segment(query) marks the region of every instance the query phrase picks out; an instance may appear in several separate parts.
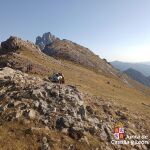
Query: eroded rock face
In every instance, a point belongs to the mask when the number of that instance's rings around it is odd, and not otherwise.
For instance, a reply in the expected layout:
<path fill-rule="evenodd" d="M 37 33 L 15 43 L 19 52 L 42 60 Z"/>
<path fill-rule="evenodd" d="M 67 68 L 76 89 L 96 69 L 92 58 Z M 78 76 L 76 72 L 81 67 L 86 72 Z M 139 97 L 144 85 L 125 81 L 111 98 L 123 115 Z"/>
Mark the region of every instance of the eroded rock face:
<path fill-rule="evenodd" d="M 5 41 L 1 43 L 1 47 L 0 54 L 5 54 L 11 52 L 15 52 L 20 49 L 24 47 L 38 51 L 40 51 L 40 49 L 38 48 L 39 47 L 35 45 L 31 42 L 22 40 L 23 39 L 13 36 L 10 37 L 10 38 Z"/>
<path fill-rule="evenodd" d="M 8 40 L 1 43 L 2 49 L 4 49 L 10 51 L 15 51 L 20 48 L 21 48 L 21 45 L 20 47 L 18 41 L 19 43 L 19 39 L 15 37 L 10 37 Z"/>
<path fill-rule="evenodd" d="M 49 32 L 45 33 L 44 33 L 42 37 L 40 36 L 39 35 L 36 39 L 36 45 L 38 45 L 42 51 L 45 47 L 45 46 L 50 44 L 56 40 L 60 39 L 56 37 Z"/>

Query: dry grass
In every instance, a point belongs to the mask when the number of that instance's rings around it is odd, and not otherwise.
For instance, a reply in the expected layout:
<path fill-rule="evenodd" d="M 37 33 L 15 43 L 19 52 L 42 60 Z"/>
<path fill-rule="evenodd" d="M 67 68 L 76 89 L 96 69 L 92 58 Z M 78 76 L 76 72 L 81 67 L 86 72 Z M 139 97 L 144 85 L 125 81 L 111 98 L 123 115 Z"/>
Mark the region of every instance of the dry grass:
<path fill-rule="evenodd" d="M 53 150 L 66 150 L 71 145 L 75 145 L 78 150 L 85 150 L 83 149 L 89 150 L 91 149 L 91 145 L 94 145 L 93 149 L 100 146 L 100 144 L 99 140 L 95 138 L 90 135 L 87 135 L 88 139 L 90 139 L 89 142 L 89 144 L 85 143 L 85 141 L 76 141 L 68 137 L 67 135 L 56 130 L 48 130 L 44 128 L 39 128 L 33 127 L 34 125 L 33 123 L 31 124 L 26 125 L 21 122 L 23 121 L 15 121 L 11 122 L 5 122 L 3 126 L 2 124 L 0 127 L 0 150 L 40 150 L 42 143 L 42 138 L 46 136 L 50 145 Z M 30 129 L 30 125 L 32 128 L 30 132 L 26 132 Z"/>
<path fill-rule="evenodd" d="M 21 55 L 23 57 L 25 57 L 29 59 L 34 63 L 39 64 L 48 69 L 48 72 L 45 72 L 45 76 L 48 75 L 52 74 L 53 71 L 60 71 L 64 73 L 66 81 L 66 84 L 72 84 L 78 86 L 78 88 L 84 92 L 101 97 L 104 99 L 109 100 L 109 99 L 115 101 L 120 104 L 127 107 L 132 111 L 138 111 L 146 115 L 150 112 L 150 109 L 142 105 L 141 103 L 150 104 L 150 89 L 145 87 L 140 84 L 138 84 L 135 82 L 131 81 L 134 85 L 136 87 L 130 87 L 119 80 L 112 77 L 106 76 L 102 74 L 94 72 L 93 71 L 76 64 L 67 61 L 61 60 L 57 61 L 54 59 L 45 55 L 35 55 L 35 52 L 33 52 L 23 51 Z M 109 80 L 110 84 L 107 83 Z"/>
<path fill-rule="evenodd" d="M 33 51 L 22 50 L 20 54 L 16 54 L 16 56 L 10 59 L 13 61 L 18 61 L 19 63 L 24 62 L 21 60 L 25 60 L 30 63 L 41 66 L 46 69 L 42 73 L 38 72 L 31 72 L 32 74 L 37 75 L 43 77 L 50 75 L 55 71 L 63 72 L 65 77 L 66 83 L 64 84 L 71 84 L 75 85 L 82 91 L 90 95 L 94 95 L 100 97 L 105 100 L 109 101 L 113 101 L 121 105 L 127 107 L 131 112 L 137 112 L 149 117 L 150 108 L 143 105 L 140 103 L 150 104 L 150 89 L 146 88 L 143 86 L 134 82 L 133 82 L 136 87 L 130 87 L 125 84 L 119 80 L 112 77 L 103 75 L 104 74 L 97 73 L 93 71 L 76 64 L 63 60 L 56 60 L 43 54 L 35 55 L 35 52 Z M 65 146 L 69 146 L 71 144 L 77 145 L 77 149 L 82 150 L 87 149 L 85 150 L 91 149 L 91 145 L 94 145 L 98 147 L 100 146 L 100 141 L 92 136 L 88 135 L 87 136 L 89 140 L 90 146 L 84 143 L 72 140 L 66 135 L 57 131 L 48 131 L 44 129 L 38 130 L 33 130 L 33 134 L 29 135 L 24 133 L 24 130 L 28 128 L 28 126 L 22 124 L 17 122 L 9 122 L 4 125 L 0 126 L 0 150 L 34 150 L 40 148 L 41 138 L 45 136 L 49 137 L 52 144 L 53 150 L 60 150 L 65 149 Z M 86 103 L 91 103 L 92 100 L 87 99 Z M 21 63 L 25 66 L 26 64 Z M 109 85 L 108 83 L 109 80 Z"/>

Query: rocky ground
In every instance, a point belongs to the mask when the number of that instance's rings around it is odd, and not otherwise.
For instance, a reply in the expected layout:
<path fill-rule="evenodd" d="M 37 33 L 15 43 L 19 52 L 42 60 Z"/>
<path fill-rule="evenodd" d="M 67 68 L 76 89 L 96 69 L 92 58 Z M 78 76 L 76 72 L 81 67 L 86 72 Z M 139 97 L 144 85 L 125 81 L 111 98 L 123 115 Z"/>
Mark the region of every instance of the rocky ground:
<path fill-rule="evenodd" d="M 146 150 L 150 149 L 150 145 L 115 145 L 111 144 L 111 140 L 114 139 L 113 132 L 115 124 L 119 122 L 122 122 L 126 131 L 126 134 L 131 135 L 136 135 L 141 134 L 150 136 L 149 124 L 144 117 L 138 113 L 130 113 L 128 109 L 120 106 L 112 102 L 107 101 L 95 96 L 92 96 L 87 93 L 83 93 L 78 90 L 75 86 L 71 85 L 63 85 L 51 83 L 48 79 L 43 79 L 29 75 L 20 71 L 6 67 L 0 70 L 0 126 L 5 125 L 5 123 L 23 120 L 27 125 L 34 121 L 34 126 L 30 126 L 29 130 L 26 132 L 29 132 L 35 128 L 39 130 L 45 128 L 50 131 L 56 131 L 66 135 L 76 141 L 82 142 L 86 145 L 92 150 L 97 150 L 104 149 L 108 150 L 121 149 Z M 54 144 L 49 142 L 48 137 L 43 136 L 40 142 L 40 149 L 44 150 L 48 150 L 53 149 Z M 79 148 L 75 145 L 69 145 L 71 146 L 61 148 L 63 149 L 74 150 Z M 90 137 L 98 140 L 100 142 L 97 144 L 92 144 Z"/>

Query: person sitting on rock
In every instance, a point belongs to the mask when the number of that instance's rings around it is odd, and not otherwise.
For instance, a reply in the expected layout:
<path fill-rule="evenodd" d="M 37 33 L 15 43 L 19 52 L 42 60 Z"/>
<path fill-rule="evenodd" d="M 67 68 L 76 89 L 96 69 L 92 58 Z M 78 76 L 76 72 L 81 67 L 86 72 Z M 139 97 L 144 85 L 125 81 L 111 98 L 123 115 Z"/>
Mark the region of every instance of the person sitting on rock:
<path fill-rule="evenodd" d="M 32 63 L 31 65 L 30 63 L 27 67 L 27 72 L 28 72 L 32 71 L 33 67 Z"/>
<path fill-rule="evenodd" d="M 54 73 L 50 78 L 51 81 L 57 83 L 64 84 L 65 83 L 64 76 L 62 73 Z"/>
<path fill-rule="evenodd" d="M 64 84 L 65 82 L 63 73 L 58 73 L 58 80 L 60 84 Z"/>

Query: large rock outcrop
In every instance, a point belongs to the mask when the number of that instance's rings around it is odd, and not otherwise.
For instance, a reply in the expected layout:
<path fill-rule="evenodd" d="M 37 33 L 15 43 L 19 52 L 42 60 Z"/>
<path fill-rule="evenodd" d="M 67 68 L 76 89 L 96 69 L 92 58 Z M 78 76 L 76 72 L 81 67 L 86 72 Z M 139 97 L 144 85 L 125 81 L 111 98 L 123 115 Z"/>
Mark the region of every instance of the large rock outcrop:
<path fill-rule="evenodd" d="M 38 45 L 42 51 L 44 49 L 46 45 L 48 45 L 52 43 L 56 40 L 58 40 L 60 39 L 56 37 L 49 32 L 45 33 L 41 36 L 43 37 L 39 36 L 37 37 L 36 40 L 36 45 Z"/>
<path fill-rule="evenodd" d="M 3 42 L 1 44 L 0 54 L 6 54 L 10 52 L 15 52 L 20 49 L 26 48 L 27 49 L 31 49 L 36 51 L 40 51 L 41 50 L 37 47 L 39 46 L 37 46 L 31 42 L 27 41 L 24 41 L 20 38 L 13 36 L 10 37 L 10 38 Z"/>
<path fill-rule="evenodd" d="M 23 117 L 27 119 L 33 119 L 38 122 L 42 122 L 42 124 L 47 126 L 48 128 L 53 129 L 55 128 L 61 131 L 66 129 L 66 130 L 71 137 L 77 139 L 77 140 L 83 137 L 85 129 L 85 127 L 87 131 L 93 128 L 98 129 L 98 125 L 100 121 L 97 117 L 93 123 L 93 119 L 89 120 L 89 115 L 88 117 L 86 107 L 84 103 L 83 95 L 76 87 L 69 85 L 65 86 L 51 83 L 52 82 L 47 82 L 37 77 L 33 77 L 19 71 L 14 70 L 6 67 L 0 71 L 0 97 L 1 101 L 0 110 L 1 120 L 6 121 L 11 121 L 17 118 L 18 119 Z"/>
<path fill-rule="evenodd" d="M 145 135 L 149 135 L 149 130 L 146 130 L 146 121 L 143 125 L 144 118 L 138 114 L 130 114 L 129 116 L 129 111 L 124 107 L 119 106 L 113 103 L 107 102 L 97 97 L 91 97 L 90 95 L 81 93 L 75 86 L 70 85 L 66 85 L 54 84 L 37 77 L 32 76 L 17 70 L 15 70 L 7 67 L 0 70 L 0 124 L 4 124 L 11 121 L 23 119 L 26 120 L 26 124 L 32 121 L 36 124 L 36 127 L 45 127 L 49 130 L 55 129 L 69 136 L 75 140 L 83 142 L 89 143 L 88 139 L 89 135 L 94 137 L 98 139 L 101 144 L 99 145 L 98 149 L 107 149 L 112 150 L 120 148 L 120 145 L 112 145 L 110 140 L 114 139 L 114 126 L 118 121 L 123 123 L 125 127 L 126 134 L 131 135 L 138 135 L 140 130 Z M 143 145 L 145 144 L 133 146 L 129 145 L 122 145 L 122 149 L 130 149 L 134 147 L 134 149 L 148 150 L 150 145 Z M 87 97 L 92 99 L 92 102 L 96 103 L 94 107 L 89 105 L 84 101 Z M 43 140 L 42 147 L 49 148 L 49 146 L 46 138 L 44 136 Z M 32 127 L 28 130 L 25 132 L 31 132 Z M 94 146 L 93 144 L 88 146 Z M 96 106 L 98 108 L 95 110 Z M 142 122 L 139 121 L 142 119 Z"/>
<path fill-rule="evenodd" d="M 46 67 L 41 65 L 39 62 L 41 62 L 41 58 L 42 60 L 44 56 L 45 58 L 45 54 L 42 52 L 41 51 L 39 47 L 33 43 L 28 41 L 23 40 L 20 38 L 13 36 L 12 36 L 5 41 L 1 43 L 0 52 L 0 67 L 7 67 L 5 66 L 12 68 L 20 70 L 24 72 L 28 72 L 29 74 L 29 71 L 33 73 L 42 73 L 48 72 Z"/>

